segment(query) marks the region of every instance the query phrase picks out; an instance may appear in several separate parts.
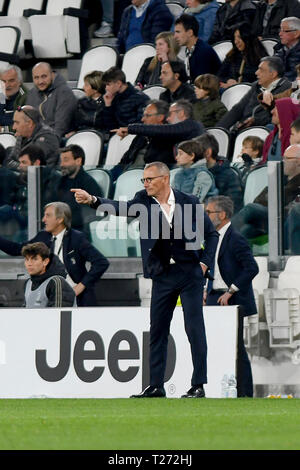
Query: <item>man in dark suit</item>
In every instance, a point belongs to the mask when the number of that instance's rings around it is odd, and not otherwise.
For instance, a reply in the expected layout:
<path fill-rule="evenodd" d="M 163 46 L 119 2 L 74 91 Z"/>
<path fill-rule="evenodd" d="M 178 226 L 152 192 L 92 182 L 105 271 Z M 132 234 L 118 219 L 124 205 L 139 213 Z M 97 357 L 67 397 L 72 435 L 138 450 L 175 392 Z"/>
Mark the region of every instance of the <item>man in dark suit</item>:
<path fill-rule="evenodd" d="M 191 382 L 192 388 L 182 397 L 191 398 L 201 398 L 205 396 L 203 384 L 207 383 L 207 349 L 202 307 L 204 277 L 213 260 L 218 238 L 218 234 L 196 197 L 174 190 L 170 186 L 170 175 L 168 167 L 163 162 L 153 162 L 145 166 L 143 182 L 145 189 L 136 193 L 132 201 L 114 201 L 93 196 L 80 189 L 73 189 L 77 203 L 89 204 L 96 209 L 100 206 L 102 210 L 109 211 L 117 215 L 126 215 L 139 217 L 141 246 L 144 276 L 153 280 L 150 316 L 150 385 L 140 395 L 133 395 L 134 398 L 165 397 L 164 381 L 167 355 L 167 348 L 170 325 L 179 294 L 183 307 L 185 327 L 190 344 L 194 369 Z"/>
<path fill-rule="evenodd" d="M 95 248 L 91 244 L 82 233 L 71 228 L 71 211 L 69 206 L 62 202 L 51 202 L 45 206 L 43 221 L 45 225 L 45 230 L 38 232 L 36 236 L 30 240 L 22 243 L 18 243 L 7 240 L 0 236 L 0 249 L 6 253 L 15 256 L 20 256 L 23 247 L 29 243 L 43 242 L 50 248 L 53 253 L 57 254 L 64 265 L 68 275 L 67 279 L 75 291 L 77 306 L 97 306 L 94 288 L 96 282 L 108 268 L 109 264 L 108 260 Z M 88 272 L 86 268 L 86 262 L 92 263 Z"/>
<path fill-rule="evenodd" d="M 258 267 L 246 239 L 232 228 L 230 220 L 233 214 L 233 202 L 228 196 L 215 196 L 208 199 L 206 206 L 206 211 L 215 227 L 218 231 L 220 236 L 216 254 L 213 277 L 214 275 L 214 280 L 208 282 L 207 291 L 204 296 L 207 305 L 239 305 L 238 340 L 237 369 L 237 393 L 238 397 L 246 396 L 253 397 L 253 386 L 251 366 L 245 347 L 243 339 L 243 317 L 258 313 L 257 312 L 252 285 L 252 281 L 258 272 Z"/>

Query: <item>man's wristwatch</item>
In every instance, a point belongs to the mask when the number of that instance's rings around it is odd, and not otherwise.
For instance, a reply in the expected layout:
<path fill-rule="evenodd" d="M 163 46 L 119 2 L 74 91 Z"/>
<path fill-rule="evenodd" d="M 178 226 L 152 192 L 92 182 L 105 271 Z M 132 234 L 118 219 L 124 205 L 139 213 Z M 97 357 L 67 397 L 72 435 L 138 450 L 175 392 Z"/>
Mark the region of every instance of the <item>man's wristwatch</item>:
<path fill-rule="evenodd" d="M 233 295 L 236 291 L 231 287 L 229 287 L 227 291 L 229 294 Z"/>

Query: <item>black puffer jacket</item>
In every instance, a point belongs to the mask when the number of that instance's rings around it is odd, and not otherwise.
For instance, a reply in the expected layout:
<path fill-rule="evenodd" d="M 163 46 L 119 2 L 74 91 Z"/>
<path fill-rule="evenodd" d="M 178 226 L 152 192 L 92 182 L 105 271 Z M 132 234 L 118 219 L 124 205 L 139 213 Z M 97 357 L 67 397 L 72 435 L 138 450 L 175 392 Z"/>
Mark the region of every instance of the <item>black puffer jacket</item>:
<path fill-rule="evenodd" d="M 48 303 L 47 307 L 66 307 L 73 306 L 75 298 L 75 293 L 73 289 L 70 285 L 66 280 L 66 272 L 64 266 L 59 259 L 57 255 L 50 254 L 50 262 L 48 265 L 45 273 L 41 275 L 31 276 L 32 286 L 33 291 L 39 287 L 42 283 L 48 279 L 53 276 L 60 276 L 56 281 L 52 279 L 49 282 L 46 289 L 46 294 L 48 299 Z"/>
<path fill-rule="evenodd" d="M 96 100 L 88 97 L 84 97 L 79 99 L 77 103 L 77 107 L 75 111 L 73 123 L 73 130 L 78 130 L 94 128 L 96 127 L 97 114 L 102 112 L 105 105 L 102 97 L 100 97 Z"/>

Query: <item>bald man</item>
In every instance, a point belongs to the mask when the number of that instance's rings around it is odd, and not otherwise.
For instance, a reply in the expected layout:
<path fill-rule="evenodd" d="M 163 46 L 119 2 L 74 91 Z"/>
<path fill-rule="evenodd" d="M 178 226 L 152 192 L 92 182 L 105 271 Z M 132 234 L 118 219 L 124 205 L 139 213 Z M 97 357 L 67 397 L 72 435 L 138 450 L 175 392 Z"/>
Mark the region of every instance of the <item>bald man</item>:
<path fill-rule="evenodd" d="M 53 70 L 50 64 L 45 62 L 39 62 L 32 68 L 32 75 L 34 86 L 28 93 L 26 103 L 38 109 L 45 124 L 49 125 L 60 139 L 67 133 L 72 130 L 72 117 L 76 107 L 77 101 L 71 89 L 67 84 L 63 76 Z"/>

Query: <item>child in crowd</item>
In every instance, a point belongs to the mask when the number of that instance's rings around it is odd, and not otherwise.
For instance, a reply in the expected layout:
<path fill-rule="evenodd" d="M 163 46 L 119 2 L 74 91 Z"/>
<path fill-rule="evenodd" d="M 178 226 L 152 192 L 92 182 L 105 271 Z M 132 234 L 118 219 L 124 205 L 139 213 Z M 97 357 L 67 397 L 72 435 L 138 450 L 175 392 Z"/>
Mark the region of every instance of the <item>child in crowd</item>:
<path fill-rule="evenodd" d="M 194 112 L 194 118 L 202 123 L 206 128 L 215 126 L 216 124 L 227 111 L 227 109 L 220 99 L 219 90 L 219 79 L 215 75 L 209 74 L 204 74 L 197 77 L 194 82 L 197 99 L 193 106 Z"/>
<path fill-rule="evenodd" d="M 238 167 L 241 174 L 242 183 L 244 183 L 246 177 L 250 170 L 252 170 L 255 166 L 261 162 L 264 142 L 262 139 L 256 136 L 248 136 L 243 139 L 242 144 L 242 148 L 240 153 L 237 158 L 234 162 Z"/>
<path fill-rule="evenodd" d="M 296 144 L 300 144 L 300 118 L 299 118 L 292 122 L 291 127 L 290 143 L 291 145 Z"/>
<path fill-rule="evenodd" d="M 177 189 L 188 194 L 192 194 L 198 197 L 201 203 L 208 197 L 219 194 L 215 184 L 213 175 L 206 169 L 205 160 L 202 160 L 202 154 L 200 145 L 196 140 L 182 141 L 177 148 L 176 162 L 180 169 L 175 173 L 174 182 L 172 186 Z"/>

